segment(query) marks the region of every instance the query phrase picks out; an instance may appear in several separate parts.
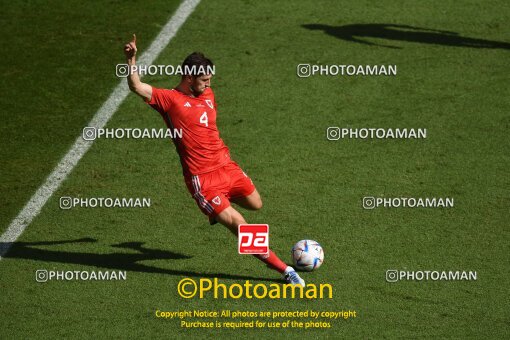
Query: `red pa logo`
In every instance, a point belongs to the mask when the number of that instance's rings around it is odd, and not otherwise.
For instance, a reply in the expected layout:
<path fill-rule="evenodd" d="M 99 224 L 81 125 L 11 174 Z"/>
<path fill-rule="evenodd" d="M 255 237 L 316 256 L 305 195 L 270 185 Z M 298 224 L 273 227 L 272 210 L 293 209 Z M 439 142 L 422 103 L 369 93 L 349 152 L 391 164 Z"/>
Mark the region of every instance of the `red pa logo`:
<path fill-rule="evenodd" d="M 238 248 L 239 254 L 269 254 L 269 226 L 266 224 L 241 224 L 238 228 Z"/>

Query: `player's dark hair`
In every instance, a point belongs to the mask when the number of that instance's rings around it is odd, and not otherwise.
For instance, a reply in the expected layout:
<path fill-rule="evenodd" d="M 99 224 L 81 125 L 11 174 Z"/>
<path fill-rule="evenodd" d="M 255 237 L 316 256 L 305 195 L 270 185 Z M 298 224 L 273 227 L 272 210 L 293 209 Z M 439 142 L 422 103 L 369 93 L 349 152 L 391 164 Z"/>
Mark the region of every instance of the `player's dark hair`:
<path fill-rule="evenodd" d="M 206 71 L 213 69 L 214 65 L 213 62 L 202 53 L 198 52 L 193 52 L 192 54 L 188 55 L 182 63 L 183 77 L 189 74 L 188 70 L 196 70 L 195 74 L 190 74 L 193 76 L 198 76 L 203 75 L 209 73 Z"/>

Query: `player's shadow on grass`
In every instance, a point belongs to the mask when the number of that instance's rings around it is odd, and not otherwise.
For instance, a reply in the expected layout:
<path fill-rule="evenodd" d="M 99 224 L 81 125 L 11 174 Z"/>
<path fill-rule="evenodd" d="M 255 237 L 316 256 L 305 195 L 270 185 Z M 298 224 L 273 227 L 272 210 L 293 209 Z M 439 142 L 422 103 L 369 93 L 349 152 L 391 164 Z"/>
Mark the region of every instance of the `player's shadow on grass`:
<path fill-rule="evenodd" d="M 86 265 L 117 270 L 123 270 L 137 272 L 162 274 L 191 277 L 198 277 L 239 280 L 262 281 L 277 281 L 277 280 L 239 275 L 233 275 L 221 273 L 200 273 L 182 270 L 174 270 L 150 266 L 140 263 L 140 261 L 155 260 L 173 260 L 188 259 L 192 257 L 166 250 L 153 249 L 144 247 L 142 242 L 128 242 L 112 245 L 112 247 L 134 250 L 137 253 L 128 253 L 116 252 L 104 254 L 97 253 L 74 252 L 60 251 L 38 248 L 36 246 L 47 246 L 67 244 L 93 243 L 98 241 L 89 237 L 75 240 L 53 241 L 29 242 L 0 243 L 0 249 L 10 249 L 4 257 L 9 258 L 15 258 L 49 262 Z"/>
<path fill-rule="evenodd" d="M 389 24 L 355 24 L 339 26 L 335 26 L 320 24 L 306 24 L 302 27 L 312 30 L 322 30 L 327 34 L 346 41 L 351 42 L 374 46 L 380 46 L 389 48 L 402 49 L 400 47 L 377 43 L 366 40 L 366 38 L 370 38 L 383 39 L 387 41 L 398 41 L 459 47 L 499 49 L 510 49 L 510 43 L 473 38 L 468 37 L 464 37 L 455 32 L 416 27 L 407 25 Z"/>

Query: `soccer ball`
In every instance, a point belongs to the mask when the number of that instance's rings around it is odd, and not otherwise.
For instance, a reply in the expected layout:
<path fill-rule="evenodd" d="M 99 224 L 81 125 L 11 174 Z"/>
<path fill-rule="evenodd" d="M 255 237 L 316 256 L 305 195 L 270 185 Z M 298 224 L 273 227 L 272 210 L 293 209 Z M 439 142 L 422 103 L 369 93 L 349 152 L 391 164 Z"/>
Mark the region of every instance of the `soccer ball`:
<path fill-rule="evenodd" d="M 318 242 L 311 240 L 301 240 L 294 245 L 291 252 L 293 264 L 298 269 L 308 271 L 312 271 L 318 268 L 322 265 L 324 258 L 324 252 L 322 248 Z"/>

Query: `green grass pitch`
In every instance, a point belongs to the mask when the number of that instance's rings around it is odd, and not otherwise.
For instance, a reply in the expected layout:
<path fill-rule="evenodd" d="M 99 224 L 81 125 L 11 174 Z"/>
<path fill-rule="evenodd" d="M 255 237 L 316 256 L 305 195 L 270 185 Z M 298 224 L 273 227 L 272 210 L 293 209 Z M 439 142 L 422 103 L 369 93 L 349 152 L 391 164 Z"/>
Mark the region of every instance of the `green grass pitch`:
<path fill-rule="evenodd" d="M 252 178 L 262 196 L 264 208 L 256 212 L 241 211 L 249 222 L 270 224 L 270 246 L 287 262 L 290 248 L 298 240 L 307 238 L 319 241 L 325 250 L 325 262 L 319 270 L 301 275 L 308 283 L 333 285 L 333 299 L 187 299 L 178 296 L 176 288 L 181 278 L 218 278 L 223 283 L 282 283 L 278 275 L 251 257 L 238 255 L 236 239 L 221 225 L 210 226 L 185 188 L 177 155 L 169 140 L 98 139 L 0 262 L 0 338 L 235 338 L 444 338 L 501 339 L 510 337 L 509 287 L 510 263 L 509 209 L 510 205 L 510 80 L 508 70 L 510 59 L 510 5 L 504 1 L 296 1 L 224 1 L 202 1 L 154 63 L 176 65 L 192 51 L 202 51 L 217 64 L 212 86 L 218 105 L 218 128 L 233 157 Z M 2 120 L 0 139 L 0 236 L 67 151 L 120 80 L 115 76 L 115 65 L 124 62 L 122 46 L 136 32 L 140 54 L 144 52 L 179 5 L 179 1 L 123 2 L 45 1 L 12 1 L 2 5 L 2 47 L 0 113 Z M 170 311 L 357 311 L 357 318 L 329 320 L 331 328 L 185 329 L 178 320 L 155 318 L 155 310 Z M 395 77 L 314 76 L 300 79 L 296 74 L 297 64 L 396 64 L 399 72 Z M 427 139 L 398 140 L 358 139 L 326 140 L 327 127 L 427 128 Z M 164 123 L 158 114 L 131 93 L 108 123 L 107 127 L 162 128 Z M 60 196 L 95 197 L 150 197 L 153 203 L 149 209 L 59 209 Z M 386 282 L 385 274 L 389 270 L 476 270 L 477 281 L 416 281 Z M 364 197 L 454 197 L 453 208 L 361 208 Z M 126 270 L 126 281 L 35 281 L 35 271 L 40 269 L 66 271 Z M 170 88 L 178 83 L 177 77 L 147 76 L 142 80 L 155 86 Z"/>

